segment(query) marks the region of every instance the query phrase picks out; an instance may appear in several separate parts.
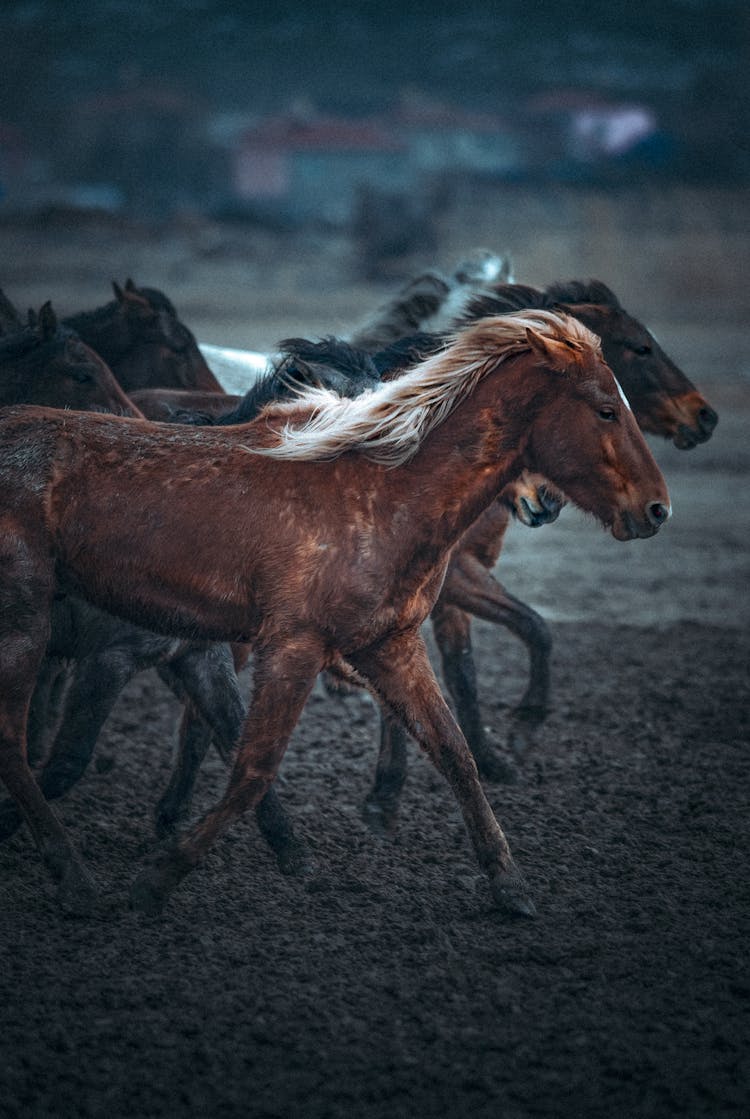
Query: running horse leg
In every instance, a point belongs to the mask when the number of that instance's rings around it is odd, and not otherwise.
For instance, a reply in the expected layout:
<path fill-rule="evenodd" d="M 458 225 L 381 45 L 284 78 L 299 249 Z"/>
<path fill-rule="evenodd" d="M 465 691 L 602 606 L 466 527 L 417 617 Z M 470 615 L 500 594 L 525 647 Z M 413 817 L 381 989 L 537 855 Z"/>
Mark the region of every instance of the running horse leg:
<path fill-rule="evenodd" d="M 230 763 L 239 740 L 246 713 L 239 689 L 236 671 L 237 652 L 224 643 L 189 650 L 182 656 L 161 667 L 160 674 L 186 704 L 180 726 L 177 760 L 168 785 L 157 806 L 155 822 L 156 834 L 163 839 L 173 835 L 179 821 L 187 815 L 198 771 L 213 739 L 224 762 Z M 260 832 L 274 853 L 281 872 L 288 875 L 310 874 L 315 865 L 306 844 L 295 832 L 292 821 L 284 809 L 273 784 L 255 808 L 256 819 Z"/>
<path fill-rule="evenodd" d="M 90 656 L 81 658 L 76 662 L 65 700 L 64 714 L 43 765 L 36 773 L 35 778 L 45 798 L 51 800 L 61 798 L 78 782 L 90 763 L 102 728 L 124 687 L 142 666 L 124 645 L 96 651 Z M 22 821 L 17 805 L 12 800 L 0 803 L 0 843 L 12 835 Z"/>
<path fill-rule="evenodd" d="M 395 828 L 402 789 L 407 775 L 407 735 L 402 723 L 388 711 L 381 708 L 379 753 L 373 786 L 367 795 L 363 807 L 363 819 L 374 832 L 387 835 Z"/>
<path fill-rule="evenodd" d="M 256 806 L 271 788 L 291 735 L 324 661 L 324 651 L 316 639 L 305 642 L 298 636 L 285 642 L 255 650 L 253 697 L 242 730 L 239 746 L 226 790 L 219 802 L 171 846 L 158 852 L 134 882 L 131 891 L 131 903 L 135 909 L 154 915 L 159 913 L 172 890 L 197 865 L 219 835 L 247 810 Z"/>
<path fill-rule="evenodd" d="M 34 561 L 39 552 L 18 533 L 6 531 L 0 544 L 0 728 L 0 777 L 28 825 L 44 863 L 53 878 L 59 882 L 58 898 L 65 909 L 73 913 L 89 913 L 96 896 L 95 885 L 46 799 L 29 767 L 26 754 L 26 727 L 30 702 L 49 637 L 49 614 L 52 595 L 52 574 Z"/>
<path fill-rule="evenodd" d="M 424 643 L 418 632 L 407 632 L 394 637 L 375 648 L 351 657 L 351 664 L 368 680 L 375 691 L 401 721 L 449 783 L 459 804 L 480 866 L 488 876 L 494 900 L 505 910 L 532 917 L 535 912 L 524 878 L 513 861 L 507 841 L 483 792 L 476 765 L 466 742 L 442 695 L 431 667 Z"/>
<path fill-rule="evenodd" d="M 547 623 L 536 611 L 507 592 L 478 558 L 467 554 L 453 556 L 447 579 L 432 615 L 435 636 L 441 654 L 447 686 L 454 700 L 460 723 L 483 776 L 498 780 L 509 780 L 509 768 L 487 744 L 480 712 L 470 638 L 470 615 L 505 627 L 525 644 L 529 655 L 529 679 L 527 687 L 513 714 L 514 722 L 509 735 L 509 742 L 520 756 L 530 743 L 534 732 L 547 716 L 549 702 L 551 637 Z"/>

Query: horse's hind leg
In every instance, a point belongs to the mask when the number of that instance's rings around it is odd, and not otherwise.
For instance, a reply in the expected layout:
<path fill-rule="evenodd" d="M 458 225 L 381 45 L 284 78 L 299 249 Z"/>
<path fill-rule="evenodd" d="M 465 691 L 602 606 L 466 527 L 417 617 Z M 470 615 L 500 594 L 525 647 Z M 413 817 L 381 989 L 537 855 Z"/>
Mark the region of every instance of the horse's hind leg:
<path fill-rule="evenodd" d="M 239 690 L 232 652 L 229 646 L 218 644 L 203 648 L 196 648 L 162 668 L 161 675 L 172 687 L 174 682 L 188 699 L 180 725 L 178 755 L 169 783 L 157 806 L 155 823 L 158 836 L 163 839 L 173 833 L 179 821 L 187 815 L 199 769 L 213 738 L 224 760 L 229 761 L 238 743 L 245 716 L 245 709 Z M 313 861 L 305 843 L 295 832 L 291 818 L 287 814 L 273 785 L 255 808 L 256 819 L 260 832 L 274 853 L 282 874 L 308 874 L 313 868 Z"/>
<path fill-rule="evenodd" d="M 28 623 L 23 633 L 3 633 L 3 670 L 0 679 L 0 693 L 4 698 L 0 707 L 0 776 L 28 825 L 45 864 L 54 879 L 59 882 L 58 897 L 65 908 L 72 912 L 85 913 L 89 911 L 96 895 L 93 881 L 75 852 L 64 830 L 48 804 L 28 765 L 26 758 L 25 728 L 30 698 L 37 672 L 46 644 L 46 627 L 37 622 L 38 640 L 31 638 Z"/>
<path fill-rule="evenodd" d="M 441 694 L 421 638 L 417 633 L 406 633 L 387 641 L 373 651 L 350 657 L 354 667 L 368 678 L 375 690 L 401 720 L 449 782 L 459 804 L 480 865 L 488 875 L 494 899 L 509 911 L 532 916 L 534 911 L 523 877 L 513 861 L 507 841 L 484 795 L 476 767 L 466 742 Z"/>
<path fill-rule="evenodd" d="M 529 656 L 529 680 L 526 690 L 514 712 L 515 725 L 511 733 L 511 742 L 518 750 L 522 749 L 530 731 L 539 726 L 546 716 L 549 702 L 551 638 L 547 624 L 537 612 L 510 594 L 477 559 L 462 556 L 464 563 L 452 567 L 447 581 L 432 615 L 436 639 L 441 652 L 447 684 L 456 704 L 459 720 L 477 760 L 480 771 L 485 776 L 493 776 L 486 770 L 487 758 L 493 755 L 485 740 L 478 703 L 473 661 L 468 633 L 469 620 L 461 620 L 459 611 L 505 627 L 526 645 Z M 497 780 L 509 779 L 498 774 Z"/>
<path fill-rule="evenodd" d="M 36 775 L 36 779 L 46 800 L 58 799 L 67 793 L 80 779 L 90 762 L 102 727 L 126 684 L 143 666 L 142 662 L 128 652 L 127 644 L 112 645 L 76 662 L 66 696 L 63 716 L 45 762 Z M 0 808 L 0 840 L 7 838 L 20 823 L 20 817 L 12 804 L 3 804 Z"/>
<path fill-rule="evenodd" d="M 58 729 L 63 715 L 65 698 L 70 678 L 70 666 L 59 658 L 54 656 L 46 656 L 41 665 L 30 706 L 27 724 L 27 753 L 29 765 L 33 768 L 42 762 Z"/>
<path fill-rule="evenodd" d="M 249 809 L 255 807 L 271 787 L 292 732 L 323 663 L 323 651 L 316 642 L 302 644 L 299 637 L 285 646 L 257 651 L 255 655 L 253 699 L 244 724 L 239 747 L 226 791 L 215 807 L 207 813 L 170 849 L 159 853 L 133 884 L 131 900 L 134 907 L 153 914 L 159 912 L 168 896 L 185 875 L 196 866 L 218 836 L 236 819 Z"/>

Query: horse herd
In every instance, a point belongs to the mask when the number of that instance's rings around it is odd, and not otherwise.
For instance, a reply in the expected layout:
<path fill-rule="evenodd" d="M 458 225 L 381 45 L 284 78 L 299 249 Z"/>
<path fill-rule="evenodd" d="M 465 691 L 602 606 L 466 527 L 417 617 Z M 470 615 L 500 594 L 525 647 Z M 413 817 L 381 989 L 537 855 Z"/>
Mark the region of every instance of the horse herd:
<path fill-rule="evenodd" d="M 184 704 L 176 765 L 155 812 L 158 844 L 130 890 L 133 907 L 154 914 L 229 823 L 251 808 L 284 873 L 305 873 L 311 860 L 273 784 L 287 744 L 319 672 L 335 686 L 366 686 L 381 705 L 380 754 L 364 814 L 374 828 L 392 829 L 406 772 L 406 735 L 412 735 L 451 785 L 497 905 L 530 916 L 535 907 L 479 780 L 512 780 L 514 770 L 484 737 L 471 644 L 472 616 L 506 626 L 528 646 L 529 683 L 514 717 L 513 740 L 520 745 L 548 710 L 550 635 L 541 616 L 506 591 L 493 574 L 511 516 L 532 527 L 554 520 L 567 500 L 593 515 L 621 541 L 652 536 L 670 516 L 669 492 L 641 431 L 663 436 L 684 450 L 708 439 L 718 419 L 711 406 L 602 282 L 562 282 L 542 290 L 512 283 L 482 255 L 477 268 L 421 275 L 347 339 L 285 339 L 262 377 L 241 397 L 227 394 L 166 295 L 127 281 L 102 308 L 59 321 L 48 303 L 26 318 L 0 293 L 0 776 L 12 797 L 0 804 L 0 841 L 26 821 L 67 910 L 86 913 L 96 901 L 96 886 L 49 804 L 83 775 L 104 720 L 130 677 L 153 666 Z M 225 793 L 214 807 L 182 831 L 199 765 L 213 742 L 231 769 Z M 431 620 L 455 719 L 429 663 L 420 627 Z M 236 674 L 253 654 L 253 691 L 246 711 Z"/>

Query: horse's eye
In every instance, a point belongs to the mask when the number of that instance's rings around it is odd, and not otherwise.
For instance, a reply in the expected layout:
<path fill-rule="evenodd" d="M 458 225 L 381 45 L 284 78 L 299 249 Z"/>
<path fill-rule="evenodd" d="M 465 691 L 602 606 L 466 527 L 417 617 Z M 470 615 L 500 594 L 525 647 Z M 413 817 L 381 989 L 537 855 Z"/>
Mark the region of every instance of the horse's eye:
<path fill-rule="evenodd" d="M 93 382 L 94 378 L 92 374 L 84 369 L 81 368 L 77 369 L 72 369 L 68 371 L 69 378 L 79 384 L 88 384 Z"/>
<path fill-rule="evenodd" d="M 598 415 L 601 419 L 608 422 L 612 422 L 616 419 L 617 415 L 615 408 L 608 406 L 604 406 L 599 409 Z"/>
<path fill-rule="evenodd" d="M 638 356 L 643 356 L 648 355 L 652 353 L 652 348 L 648 343 L 643 345 L 634 345 L 630 347 L 633 353 L 634 353 Z"/>

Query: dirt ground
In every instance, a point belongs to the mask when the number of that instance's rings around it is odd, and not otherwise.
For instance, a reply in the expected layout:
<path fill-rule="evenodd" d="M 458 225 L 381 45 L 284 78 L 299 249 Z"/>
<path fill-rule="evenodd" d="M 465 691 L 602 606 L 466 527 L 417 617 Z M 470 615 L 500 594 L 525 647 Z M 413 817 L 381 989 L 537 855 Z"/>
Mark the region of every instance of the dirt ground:
<path fill-rule="evenodd" d="M 727 261 L 746 260 L 747 240 L 697 223 L 692 241 L 656 231 L 636 269 L 626 228 L 602 226 L 599 250 L 549 223 L 540 242 L 526 252 L 521 230 L 498 221 L 496 235 L 510 238 L 524 282 L 598 275 L 658 331 L 661 342 L 720 412 L 713 441 L 688 453 L 651 442 L 670 485 L 675 516 L 655 539 L 620 545 L 571 508 L 544 530 L 512 529 L 497 573 L 509 588 L 549 618 L 554 638 L 554 708 L 515 786 L 487 785 L 488 795 L 532 887 L 539 914 L 532 922 L 494 913 L 454 803 L 443 781 L 414 750 L 399 826 L 392 841 L 373 838 L 359 815 L 374 765 L 377 715 L 368 698 L 312 696 L 283 765 L 280 788 L 316 855 L 319 873 L 307 882 L 281 877 L 250 818 L 234 828 L 175 894 L 161 920 L 148 920 L 128 912 L 127 890 L 151 844 L 151 812 L 169 771 L 178 707 L 154 674 L 140 676 L 123 696 L 102 735 L 95 765 L 58 809 L 102 887 L 102 910 L 89 920 L 63 917 L 27 833 L 0 846 L 0 1115 L 7 1119 L 119 1116 L 275 1119 L 524 1119 L 528 1117 L 738 1119 L 748 1114 L 750 1019 L 748 785 L 748 585 L 750 365 L 746 300 L 728 301 Z M 51 297 L 62 312 L 103 303 L 111 277 L 165 287 L 201 340 L 265 348 L 284 334 L 346 329 L 388 292 L 357 280 L 337 237 L 293 241 L 201 226 L 159 237 L 108 229 L 0 226 L 1 286 L 23 306 Z M 526 670 L 524 653 L 507 633 L 477 622 L 475 644 L 486 725 L 504 748 L 510 704 L 521 694 Z M 444 235 L 441 259 L 448 260 L 494 234 L 468 217 Z M 220 795 L 225 774 L 217 757 L 203 769 L 196 811 Z"/>

